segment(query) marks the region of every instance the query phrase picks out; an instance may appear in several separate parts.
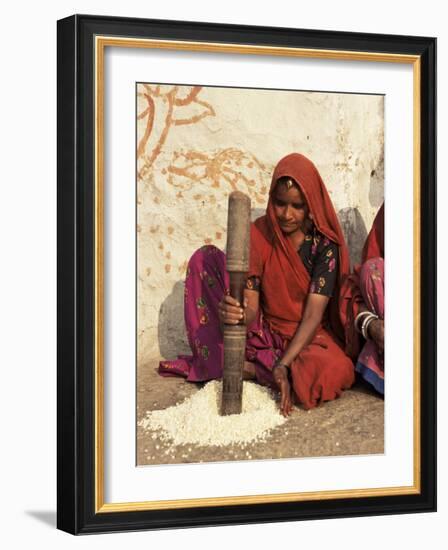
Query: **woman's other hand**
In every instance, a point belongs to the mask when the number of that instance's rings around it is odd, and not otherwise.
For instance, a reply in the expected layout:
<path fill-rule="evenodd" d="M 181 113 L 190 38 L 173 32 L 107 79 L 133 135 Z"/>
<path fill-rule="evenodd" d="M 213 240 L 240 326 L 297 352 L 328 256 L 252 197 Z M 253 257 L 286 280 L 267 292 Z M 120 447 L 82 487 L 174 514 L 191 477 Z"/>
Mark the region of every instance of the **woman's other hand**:
<path fill-rule="evenodd" d="M 220 322 L 223 324 L 237 325 L 244 317 L 246 312 L 242 309 L 247 307 L 247 299 L 244 299 L 244 303 L 242 308 L 238 301 L 229 295 L 225 295 L 221 301 L 218 306 L 218 311 Z"/>
<path fill-rule="evenodd" d="M 384 349 L 384 320 L 378 319 L 373 321 L 369 324 L 368 331 L 371 338 L 375 341 L 379 348 L 382 352 Z"/>
<path fill-rule="evenodd" d="M 291 388 L 289 383 L 288 374 L 288 370 L 286 366 L 282 365 L 276 365 L 273 372 L 274 379 L 280 391 L 281 396 L 280 403 L 280 410 L 282 415 L 286 417 L 290 415 L 292 411 L 292 407 Z"/>

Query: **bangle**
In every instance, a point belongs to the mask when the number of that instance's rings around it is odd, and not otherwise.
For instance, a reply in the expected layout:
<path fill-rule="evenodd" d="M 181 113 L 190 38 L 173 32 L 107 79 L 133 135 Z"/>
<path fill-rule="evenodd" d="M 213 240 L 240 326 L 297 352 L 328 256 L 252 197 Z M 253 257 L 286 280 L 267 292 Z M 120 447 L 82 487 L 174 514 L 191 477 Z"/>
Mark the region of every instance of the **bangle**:
<path fill-rule="evenodd" d="M 284 363 L 280 361 L 282 360 L 277 359 L 274 364 L 273 369 L 273 370 L 277 367 L 284 367 L 288 370 L 290 370 L 290 366 Z"/>
<path fill-rule="evenodd" d="M 359 326 L 360 321 L 364 316 L 368 316 L 372 315 L 370 311 L 366 310 L 359 313 L 356 317 L 354 323 L 355 328 L 357 332 L 361 333 L 361 329 Z"/>

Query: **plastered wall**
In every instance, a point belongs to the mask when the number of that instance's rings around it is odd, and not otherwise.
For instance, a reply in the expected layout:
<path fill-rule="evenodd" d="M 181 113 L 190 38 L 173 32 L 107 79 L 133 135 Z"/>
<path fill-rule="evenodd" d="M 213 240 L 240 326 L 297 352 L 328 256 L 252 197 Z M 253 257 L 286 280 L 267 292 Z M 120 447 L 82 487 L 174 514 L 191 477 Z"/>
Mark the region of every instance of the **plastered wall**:
<path fill-rule="evenodd" d="M 272 170 L 279 159 L 290 152 L 299 152 L 309 157 L 316 165 L 328 189 L 345 234 L 353 263 L 359 261 L 360 250 L 377 211 L 383 200 L 384 172 L 384 100 L 383 96 L 305 92 L 297 92 L 141 84 L 137 88 L 137 290 L 138 360 L 144 362 L 161 357 L 170 358 L 189 351 L 183 321 L 183 282 L 189 257 L 201 245 L 211 243 L 225 250 L 227 198 L 231 191 L 237 189 L 249 194 L 252 202 L 253 220 L 264 213 Z"/>

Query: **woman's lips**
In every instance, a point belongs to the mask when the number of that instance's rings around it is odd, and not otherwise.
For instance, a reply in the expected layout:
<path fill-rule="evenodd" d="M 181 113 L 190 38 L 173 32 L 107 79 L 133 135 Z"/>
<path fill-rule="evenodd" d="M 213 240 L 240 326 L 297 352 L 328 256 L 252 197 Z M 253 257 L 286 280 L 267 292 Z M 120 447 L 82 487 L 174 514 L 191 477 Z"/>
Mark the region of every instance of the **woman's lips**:
<path fill-rule="evenodd" d="M 293 223 L 288 223 L 284 222 L 286 223 L 279 222 L 280 227 L 285 228 L 291 228 L 295 226 L 295 224 Z"/>

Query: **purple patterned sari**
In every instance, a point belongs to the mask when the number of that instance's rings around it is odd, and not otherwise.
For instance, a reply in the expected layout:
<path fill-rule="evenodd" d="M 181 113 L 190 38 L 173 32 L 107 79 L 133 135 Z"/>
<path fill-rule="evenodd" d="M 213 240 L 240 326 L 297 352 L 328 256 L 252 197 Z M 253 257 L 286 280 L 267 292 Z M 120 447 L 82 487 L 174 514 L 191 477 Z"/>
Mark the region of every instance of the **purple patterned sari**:
<path fill-rule="evenodd" d="M 188 265 L 185 283 L 184 306 L 185 321 L 189 344 L 193 355 L 181 355 L 177 359 L 161 361 L 159 365 L 159 373 L 164 376 L 182 376 L 192 382 L 204 381 L 221 378 L 223 370 L 223 338 L 218 313 L 218 305 L 230 285 L 225 263 L 225 254 L 213 245 L 208 245 L 202 247 L 193 254 Z M 257 381 L 261 384 L 275 387 L 272 371 L 275 360 L 279 357 L 287 344 L 278 334 L 271 331 L 260 315 L 247 329 L 246 359 L 254 364 Z"/>

